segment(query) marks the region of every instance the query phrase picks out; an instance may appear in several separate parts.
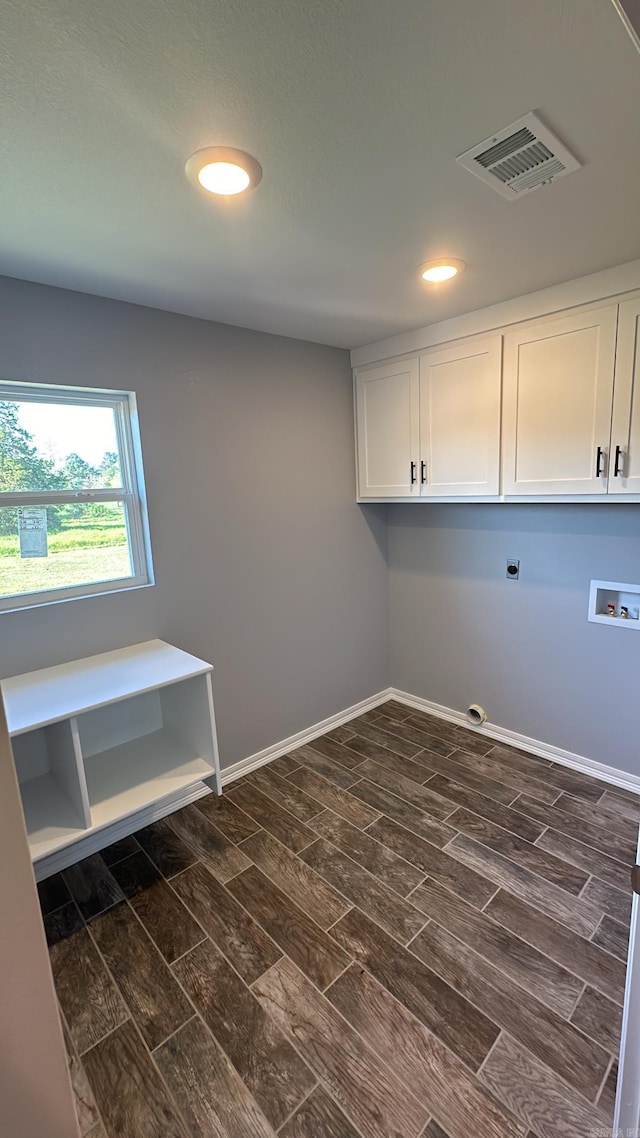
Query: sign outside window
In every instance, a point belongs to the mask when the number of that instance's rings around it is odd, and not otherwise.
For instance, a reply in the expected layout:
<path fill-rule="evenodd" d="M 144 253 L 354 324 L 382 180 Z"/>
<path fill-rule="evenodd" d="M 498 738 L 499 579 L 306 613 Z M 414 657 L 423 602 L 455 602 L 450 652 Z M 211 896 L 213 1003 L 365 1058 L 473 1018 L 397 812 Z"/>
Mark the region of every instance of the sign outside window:
<path fill-rule="evenodd" d="M 47 512 L 45 508 L 17 507 L 20 554 L 20 558 L 35 558 L 48 556 L 47 530 Z"/>

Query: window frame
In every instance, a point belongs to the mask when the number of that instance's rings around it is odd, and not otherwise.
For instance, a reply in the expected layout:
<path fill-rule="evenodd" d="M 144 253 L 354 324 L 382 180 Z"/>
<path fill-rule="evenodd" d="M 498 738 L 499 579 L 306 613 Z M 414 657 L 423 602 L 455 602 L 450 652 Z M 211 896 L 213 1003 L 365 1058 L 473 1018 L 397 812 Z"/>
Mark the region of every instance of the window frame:
<path fill-rule="evenodd" d="M 81 502 L 114 502 L 123 504 L 129 554 L 132 572 L 131 576 L 6 596 L 0 596 L 0 613 L 33 608 L 78 598 L 117 592 L 153 585 L 154 581 L 136 397 L 132 391 L 77 387 L 66 385 L 15 382 L 0 379 L 0 401 L 50 403 L 111 408 L 114 416 L 122 485 L 117 488 L 75 490 L 15 491 L 0 491 L 0 507 L 65 505 Z"/>

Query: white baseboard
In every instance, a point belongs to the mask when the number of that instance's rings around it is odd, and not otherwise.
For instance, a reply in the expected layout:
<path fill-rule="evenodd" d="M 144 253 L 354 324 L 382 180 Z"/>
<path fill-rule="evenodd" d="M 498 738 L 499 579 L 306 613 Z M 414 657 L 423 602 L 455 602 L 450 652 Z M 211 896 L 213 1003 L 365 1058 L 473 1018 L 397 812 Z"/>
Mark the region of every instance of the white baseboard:
<path fill-rule="evenodd" d="M 359 716 L 392 698 L 392 689 L 386 689 L 290 737 L 221 770 L 221 778 L 223 786 L 264 765 L 274 759 L 310 742 L 319 736 Z"/>
<path fill-rule="evenodd" d="M 434 716 L 468 728 L 493 740 L 517 747 L 545 759 L 584 773 L 609 784 L 640 794 L 640 777 L 490 723 L 474 727 L 469 724 L 464 713 L 394 688 L 388 688 L 280 742 L 222 769 L 221 780 L 224 786 L 279 757 L 307 743 L 338 726 L 342 725 L 391 699 Z M 205 782 L 198 782 L 177 796 L 172 796 L 43 858 L 34 864 L 35 877 L 39 881 L 145 826 L 215 790 Z"/>
<path fill-rule="evenodd" d="M 478 726 L 470 725 L 464 713 L 435 703 L 426 699 L 392 688 L 386 698 L 391 698 L 406 705 L 468 728 L 476 733 L 529 752 L 540 757 L 578 771 L 613 785 L 640 794 L 640 776 L 629 773 L 574 753 L 562 749 L 488 722 Z"/>

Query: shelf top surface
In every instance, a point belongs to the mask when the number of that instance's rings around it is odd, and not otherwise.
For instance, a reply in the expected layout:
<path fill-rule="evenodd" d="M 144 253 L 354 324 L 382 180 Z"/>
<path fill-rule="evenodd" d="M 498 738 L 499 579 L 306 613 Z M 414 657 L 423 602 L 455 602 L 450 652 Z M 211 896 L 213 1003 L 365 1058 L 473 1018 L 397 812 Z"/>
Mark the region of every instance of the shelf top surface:
<path fill-rule="evenodd" d="M 17 735 L 125 698 L 166 686 L 211 671 L 212 665 L 160 640 L 154 640 L 6 679 L 1 684 L 10 735 Z"/>

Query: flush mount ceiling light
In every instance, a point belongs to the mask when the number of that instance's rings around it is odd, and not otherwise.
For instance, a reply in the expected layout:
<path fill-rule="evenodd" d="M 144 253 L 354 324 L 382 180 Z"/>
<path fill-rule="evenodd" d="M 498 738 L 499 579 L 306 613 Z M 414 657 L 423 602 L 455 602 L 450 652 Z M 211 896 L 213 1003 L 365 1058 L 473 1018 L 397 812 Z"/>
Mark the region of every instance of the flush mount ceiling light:
<path fill-rule="evenodd" d="M 454 277 L 464 269 L 464 263 L 460 260 L 452 258 L 442 258 L 425 263 L 420 266 L 418 271 L 422 279 L 430 283 L 436 283 L 446 281 Z"/>
<path fill-rule="evenodd" d="M 262 179 L 262 169 L 258 162 L 250 155 L 234 148 L 224 147 L 210 147 L 195 152 L 187 161 L 185 171 L 190 181 L 198 187 L 219 196 L 233 196 L 255 187 Z"/>

